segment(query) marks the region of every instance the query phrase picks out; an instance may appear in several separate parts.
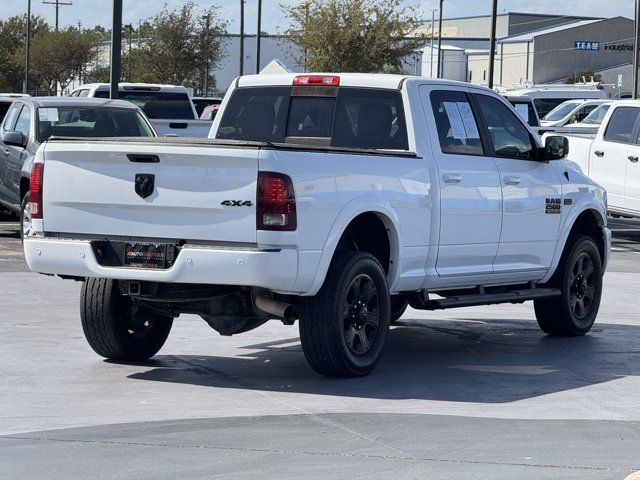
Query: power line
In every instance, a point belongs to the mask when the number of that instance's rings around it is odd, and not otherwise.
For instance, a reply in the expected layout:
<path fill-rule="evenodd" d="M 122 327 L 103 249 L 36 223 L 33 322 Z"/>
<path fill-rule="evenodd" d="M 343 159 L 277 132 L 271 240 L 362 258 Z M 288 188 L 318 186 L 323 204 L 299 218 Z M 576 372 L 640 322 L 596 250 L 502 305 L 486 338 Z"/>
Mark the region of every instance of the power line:
<path fill-rule="evenodd" d="M 59 29 L 59 9 L 63 6 L 68 6 L 72 5 L 72 1 L 66 2 L 59 0 L 50 0 L 52 1 L 43 0 L 43 4 L 49 4 L 54 6 L 56 11 L 55 16 L 55 31 L 57 32 Z"/>

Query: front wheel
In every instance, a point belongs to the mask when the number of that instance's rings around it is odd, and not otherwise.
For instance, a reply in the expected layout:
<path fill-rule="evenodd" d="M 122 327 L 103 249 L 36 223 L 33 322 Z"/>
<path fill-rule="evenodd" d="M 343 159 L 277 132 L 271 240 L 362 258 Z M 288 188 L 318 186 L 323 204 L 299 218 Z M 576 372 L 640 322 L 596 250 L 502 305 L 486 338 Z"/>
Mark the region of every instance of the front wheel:
<path fill-rule="evenodd" d="M 160 315 L 132 302 L 131 299 L 121 294 L 116 281 L 108 279 L 94 278 L 88 278 L 83 285 L 81 295 L 81 318 L 83 330 L 88 343 L 97 354 L 106 358 L 114 360 L 135 361 L 145 360 L 155 355 L 165 343 L 172 326 L 173 318 Z"/>
<path fill-rule="evenodd" d="M 390 297 L 384 271 L 377 259 L 369 253 L 348 251 L 338 253 L 332 263 L 322 288 L 315 297 L 304 299 L 300 302 L 299 318 L 299 328 L 302 347 L 306 358 L 311 367 L 320 374 L 337 377 L 353 377 L 366 375 L 372 371 L 379 361 L 386 341 L 390 323 Z"/>
<path fill-rule="evenodd" d="M 535 314 L 540 327 L 545 333 L 555 336 L 576 336 L 583 335 L 589 332 L 597 316 L 601 299 L 603 280 L 602 262 L 597 246 L 591 237 L 583 236 L 573 236 L 569 240 L 567 249 L 564 253 L 557 271 L 551 281 L 549 286 L 561 289 L 561 296 L 534 301 Z"/>

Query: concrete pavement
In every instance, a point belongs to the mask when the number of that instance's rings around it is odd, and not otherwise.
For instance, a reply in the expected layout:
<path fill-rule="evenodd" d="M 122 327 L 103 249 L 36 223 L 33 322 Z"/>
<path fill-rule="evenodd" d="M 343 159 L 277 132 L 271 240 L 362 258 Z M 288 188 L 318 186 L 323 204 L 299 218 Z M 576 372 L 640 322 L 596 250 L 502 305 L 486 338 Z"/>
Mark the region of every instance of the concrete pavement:
<path fill-rule="evenodd" d="M 189 478 L 538 478 L 622 479 L 640 467 L 640 310 L 636 303 L 640 272 L 640 222 L 614 221 L 616 240 L 600 315 L 592 333 L 584 338 L 559 339 L 542 336 L 535 322 L 531 305 L 481 307 L 430 313 L 410 310 L 392 331 L 383 362 L 371 376 L 351 381 L 318 377 L 304 362 L 296 329 L 274 322 L 239 337 L 220 337 L 196 316 L 179 317 L 161 354 L 148 362 L 126 365 L 103 361 L 86 345 L 78 319 L 78 283 L 28 273 L 21 259 L 14 225 L 0 222 L 0 315 L 4 329 L 0 341 L 0 466 L 0 478 L 138 479 Z"/>

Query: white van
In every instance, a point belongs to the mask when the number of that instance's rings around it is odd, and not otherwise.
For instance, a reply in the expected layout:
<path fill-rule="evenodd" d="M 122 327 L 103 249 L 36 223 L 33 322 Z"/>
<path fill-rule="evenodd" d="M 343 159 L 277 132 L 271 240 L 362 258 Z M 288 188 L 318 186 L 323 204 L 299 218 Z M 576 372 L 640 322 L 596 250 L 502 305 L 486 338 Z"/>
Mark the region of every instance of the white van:
<path fill-rule="evenodd" d="M 543 118 L 550 112 L 559 105 L 569 100 L 584 99 L 608 99 L 608 93 L 597 88 L 597 84 L 581 84 L 579 85 L 534 85 L 530 87 L 516 89 L 505 92 L 506 96 L 519 96 L 531 98 L 541 119 Z"/>

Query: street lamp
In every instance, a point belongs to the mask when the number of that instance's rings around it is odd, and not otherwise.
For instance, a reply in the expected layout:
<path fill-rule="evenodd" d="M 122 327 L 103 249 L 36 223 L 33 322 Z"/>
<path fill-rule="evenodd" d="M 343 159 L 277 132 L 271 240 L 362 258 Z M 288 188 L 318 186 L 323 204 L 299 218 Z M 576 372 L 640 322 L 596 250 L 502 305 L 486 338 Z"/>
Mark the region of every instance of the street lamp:
<path fill-rule="evenodd" d="M 497 10 L 498 4 L 497 6 L 498 0 L 493 0 L 492 7 L 491 32 L 490 41 L 489 64 L 488 88 L 492 89 L 494 86 L 494 67 L 495 59 L 496 37 Z"/>
<path fill-rule="evenodd" d="M 440 0 L 439 17 L 438 45 L 438 55 L 437 74 L 437 78 L 441 77 L 442 70 L 441 66 L 442 60 L 441 55 L 442 33 L 443 4 L 444 0 Z M 432 54 L 433 56 L 433 51 Z"/>
<path fill-rule="evenodd" d="M 638 99 L 638 69 L 640 66 L 640 51 L 639 47 L 640 35 L 640 0 L 636 0 L 635 26 L 634 49 L 633 79 L 632 95 L 633 99 Z"/>
<path fill-rule="evenodd" d="M 437 9 L 432 9 L 431 12 L 432 13 L 431 18 L 431 28 L 430 37 L 431 35 L 430 44 L 431 55 L 430 60 L 430 77 L 433 77 L 433 68 L 434 46 L 434 35 L 435 29 L 434 31 L 435 21 L 435 12 L 439 10 Z"/>
<path fill-rule="evenodd" d="M 27 8 L 26 31 L 26 38 L 25 73 L 23 89 L 23 93 L 26 94 L 28 93 L 29 76 L 30 62 L 30 41 L 31 19 L 31 0 L 27 0 Z"/>

